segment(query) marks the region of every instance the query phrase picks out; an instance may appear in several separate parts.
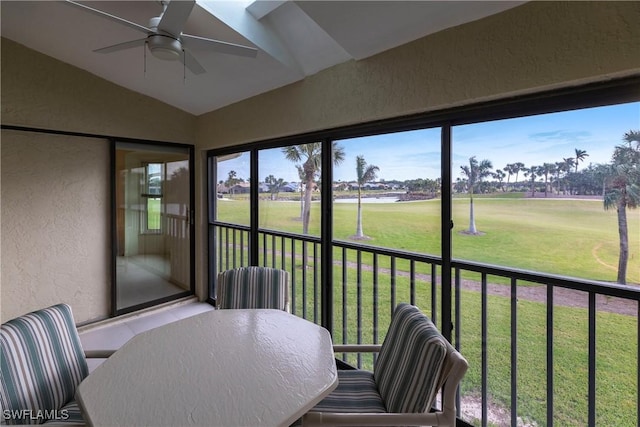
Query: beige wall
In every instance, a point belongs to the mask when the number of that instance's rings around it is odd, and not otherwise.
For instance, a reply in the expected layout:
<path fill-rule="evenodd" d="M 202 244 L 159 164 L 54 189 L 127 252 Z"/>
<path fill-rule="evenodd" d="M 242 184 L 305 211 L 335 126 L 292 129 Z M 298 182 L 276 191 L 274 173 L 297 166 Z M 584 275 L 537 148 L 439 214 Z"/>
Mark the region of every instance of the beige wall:
<path fill-rule="evenodd" d="M 4 321 L 23 313 L 59 302 L 71 303 L 77 321 L 82 322 L 107 316 L 110 308 L 110 215 L 109 146 L 106 140 L 100 139 L 47 135 L 25 132 L 3 131 L 1 146 L 1 246 L 0 317 Z M 28 49 L 9 40 L 2 38 L 1 100 L 2 124 L 104 135 L 188 143 L 194 143 L 196 117 L 152 99 L 112 84 L 81 70 Z"/>
<path fill-rule="evenodd" d="M 115 85 L 87 72 L 26 48 L 10 40 L 2 38 L 1 51 L 1 80 L 2 86 L 1 101 L 2 123 L 6 124 L 102 135 L 194 144 L 196 117 L 146 96 Z"/>
<path fill-rule="evenodd" d="M 78 322 L 108 314 L 110 285 L 109 182 L 109 147 L 105 140 L 10 131 L 1 132 L 2 141 L 1 194 L 1 286 L 2 320 L 6 320 L 27 312 L 61 302 L 70 303 Z"/>
<path fill-rule="evenodd" d="M 10 42 L 2 39 L 2 123 L 100 134 L 194 143 L 202 150 L 196 154 L 197 192 L 197 236 L 206 235 L 204 193 L 205 149 L 230 145 L 448 107 L 516 94 L 640 73 L 640 2 L 533 2 L 489 18 L 435 34 L 365 60 L 338 65 L 299 82 L 201 116 L 197 118 Z M 71 302 L 79 322 L 107 314 L 108 212 L 107 187 L 101 184 L 108 162 L 104 141 L 94 141 L 78 144 L 71 138 L 23 136 L 2 141 L 2 319 L 52 303 L 55 297 Z M 204 295 L 206 272 L 206 238 L 197 238 L 196 281 L 200 295 Z M 28 202 L 13 202 L 32 190 L 59 215 L 33 213 Z M 85 265 L 68 275 L 71 260 L 82 260 Z M 41 189 L 41 182 L 57 181 L 51 194 Z M 28 156 L 29 150 L 39 151 L 37 160 Z M 77 185 L 77 179 L 93 182 L 84 186 Z"/>
<path fill-rule="evenodd" d="M 640 72 L 640 2 L 532 2 L 497 15 L 438 33 L 358 62 L 352 61 L 321 72 L 302 81 L 198 117 L 198 147 L 212 148 L 420 112 L 434 110 L 506 96 Z"/>

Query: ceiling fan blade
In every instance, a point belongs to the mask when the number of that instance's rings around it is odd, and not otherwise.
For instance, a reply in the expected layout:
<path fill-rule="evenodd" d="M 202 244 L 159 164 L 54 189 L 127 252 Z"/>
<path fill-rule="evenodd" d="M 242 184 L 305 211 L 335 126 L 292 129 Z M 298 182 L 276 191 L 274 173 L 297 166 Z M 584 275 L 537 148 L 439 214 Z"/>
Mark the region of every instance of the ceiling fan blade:
<path fill-rule="evenodd" d="M 215 51 L 216 52 L 248 57 L 256 57 L 258 50 L 254 48 L 237 44 L 230 43 L 186 34 L 182 34 L 181 38 L 183 45 L 191 49 Z"/>
<path fill-rule="evenodd" d="M 93 52 L 100 53 L 110 53 L 144 45 L 147 39 L 145 38 L 143 39 L 134 40 L 113 45 L 94 50 Z"/>
<path fill-rule="evenodd" d="M 193 74 L 198 75 L 206 73 L 206 71 L 198 61 L 191 55 L 189 51 L 183 49 L 183 57 L 182 55 L 183 62 L 186 68 L 190 70 Z"/>
<path fill-rule="evenodd" d="M 168 4 L 162 16 L 157 28 L 160 31 L 168 33 L 176 37 L 179 37 L 192 10 L 195 4 L 195 0 L 171 0 Z"/>
<path fill-rule="evenodd" d="M 133 29 L 147 34 L 152 31 L 146 27 L 133 22 L 131 22 L 116 16 L 108 13 L 85 5 L 71 0 L 66 0 L 65 3 L 96 15 L 110 20 Z"/>

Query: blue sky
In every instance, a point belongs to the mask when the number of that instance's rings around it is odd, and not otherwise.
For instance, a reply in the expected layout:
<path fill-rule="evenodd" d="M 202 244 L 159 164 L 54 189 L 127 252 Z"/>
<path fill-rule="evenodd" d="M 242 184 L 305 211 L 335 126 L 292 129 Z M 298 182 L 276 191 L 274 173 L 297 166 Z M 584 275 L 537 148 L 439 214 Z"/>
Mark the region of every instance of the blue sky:
<path fill-rule="evenodd" d="M 640 130 L 640 102 L 625 104 L 481 123 L 454 127 L 452 132 L 453 142 L 453 179 L 460 177 L 460 165 L 467 164 L 469 157 L 476 155 L 478 160 L 489 159 L 495 169 L 502 168 L 508 163 L 521 162 L 527 166 L 558 162 L 567 157 L 575 157 L 575 149 L 586 150 L 589 155 L 579 168 L 584 168 L 590 163 L 609 163 L 614 147 L 622 142 L 622 137 L 627 130 Z M 355 157 L 362 154 L 368 163 L 379 167 L 378 178 L 389 181 L 422 178 L 434 179 L 440 176 L 440 129 L 436 128 L 337 141 L 346 151 L 345 161 L 334 169 L 335 181 L 355 181 Z M 260 182 L 271 174 L 288 182 L 299 181 L 294 164 L 286 160 L 280 149 L 263 150 L 260 155 Z M 240 178 L 248 179 L 249 173 L 249 160 L 247 154 L 233 160 L 219 163 L 219 180 L 227 178 L 229 170 L 235 170 Z"/>

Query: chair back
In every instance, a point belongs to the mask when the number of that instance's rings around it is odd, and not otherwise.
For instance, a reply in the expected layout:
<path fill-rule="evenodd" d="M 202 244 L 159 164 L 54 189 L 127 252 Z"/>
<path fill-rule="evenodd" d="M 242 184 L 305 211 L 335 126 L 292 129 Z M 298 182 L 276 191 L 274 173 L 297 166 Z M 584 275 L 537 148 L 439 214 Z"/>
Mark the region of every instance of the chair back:
<path fill-rule="evenodd" d="M 431 407 L 440 388 L 441 373 L 448 350 L 448 343 L 428 317 L 423 314 L 417 307 L 402 302 L 395 308 L 389 329 L 381 347 L 377 363 L 374 368 L 374 378 L 381 396 L 388 412 L 423 413 Z"/>
<path fill-rule="evenodd" d="M 3 410 L 2 423 L 17 424 L 28 424 L 33 422 L 26 414 L 36 414 L 40 411 L 50 411 L 59 409 L 74 398 L 76 387 L 88 375 L 88 369 L 70 306 L 65 304 L 61 304 L 27 314 L 2 324 L 0 331 L 1 356 L 0 361 L 0 403 Z M 13 416 L 9 414 L 23 414 Z"/>
<path fill-rule="evenodd" d="M 289 273 L 284 270 L 266 267 L 250 266 L 219 272 L 217 279 L 217 307 L 223 309 L 248 309 L 269 308 L 289 311 Z"/>

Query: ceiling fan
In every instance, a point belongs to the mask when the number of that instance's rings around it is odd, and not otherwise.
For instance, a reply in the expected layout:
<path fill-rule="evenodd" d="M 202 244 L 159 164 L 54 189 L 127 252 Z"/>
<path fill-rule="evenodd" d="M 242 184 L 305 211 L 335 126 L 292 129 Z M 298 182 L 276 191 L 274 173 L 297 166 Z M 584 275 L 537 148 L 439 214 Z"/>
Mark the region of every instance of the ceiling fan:
<path fill-rule="evenodd" d="M 157 17 L 152 17 L 149 21 L 148 27 L 132 22 L 108 13 L 71 0 L 66 0 L 67 4 L 74 6 L 83 10 L 113 21 L 146 34 L 145 38 L 125 42 L 93 50 L 99 53 L 110 53 L 139 46 L 146 45 L 151 53 L 157 58 L 167 60 L 181 60 L 186 68 L 195 74 L 202 74 L 207 72 L 187 49 L 199 49 L 248 57 L 256 57 L 257 49 L 250 47 L 197 36 L 181 33 L 195 4 L 195 0 L 163 0 L 159 1 L 163 8 L 163 12 Z"/>

